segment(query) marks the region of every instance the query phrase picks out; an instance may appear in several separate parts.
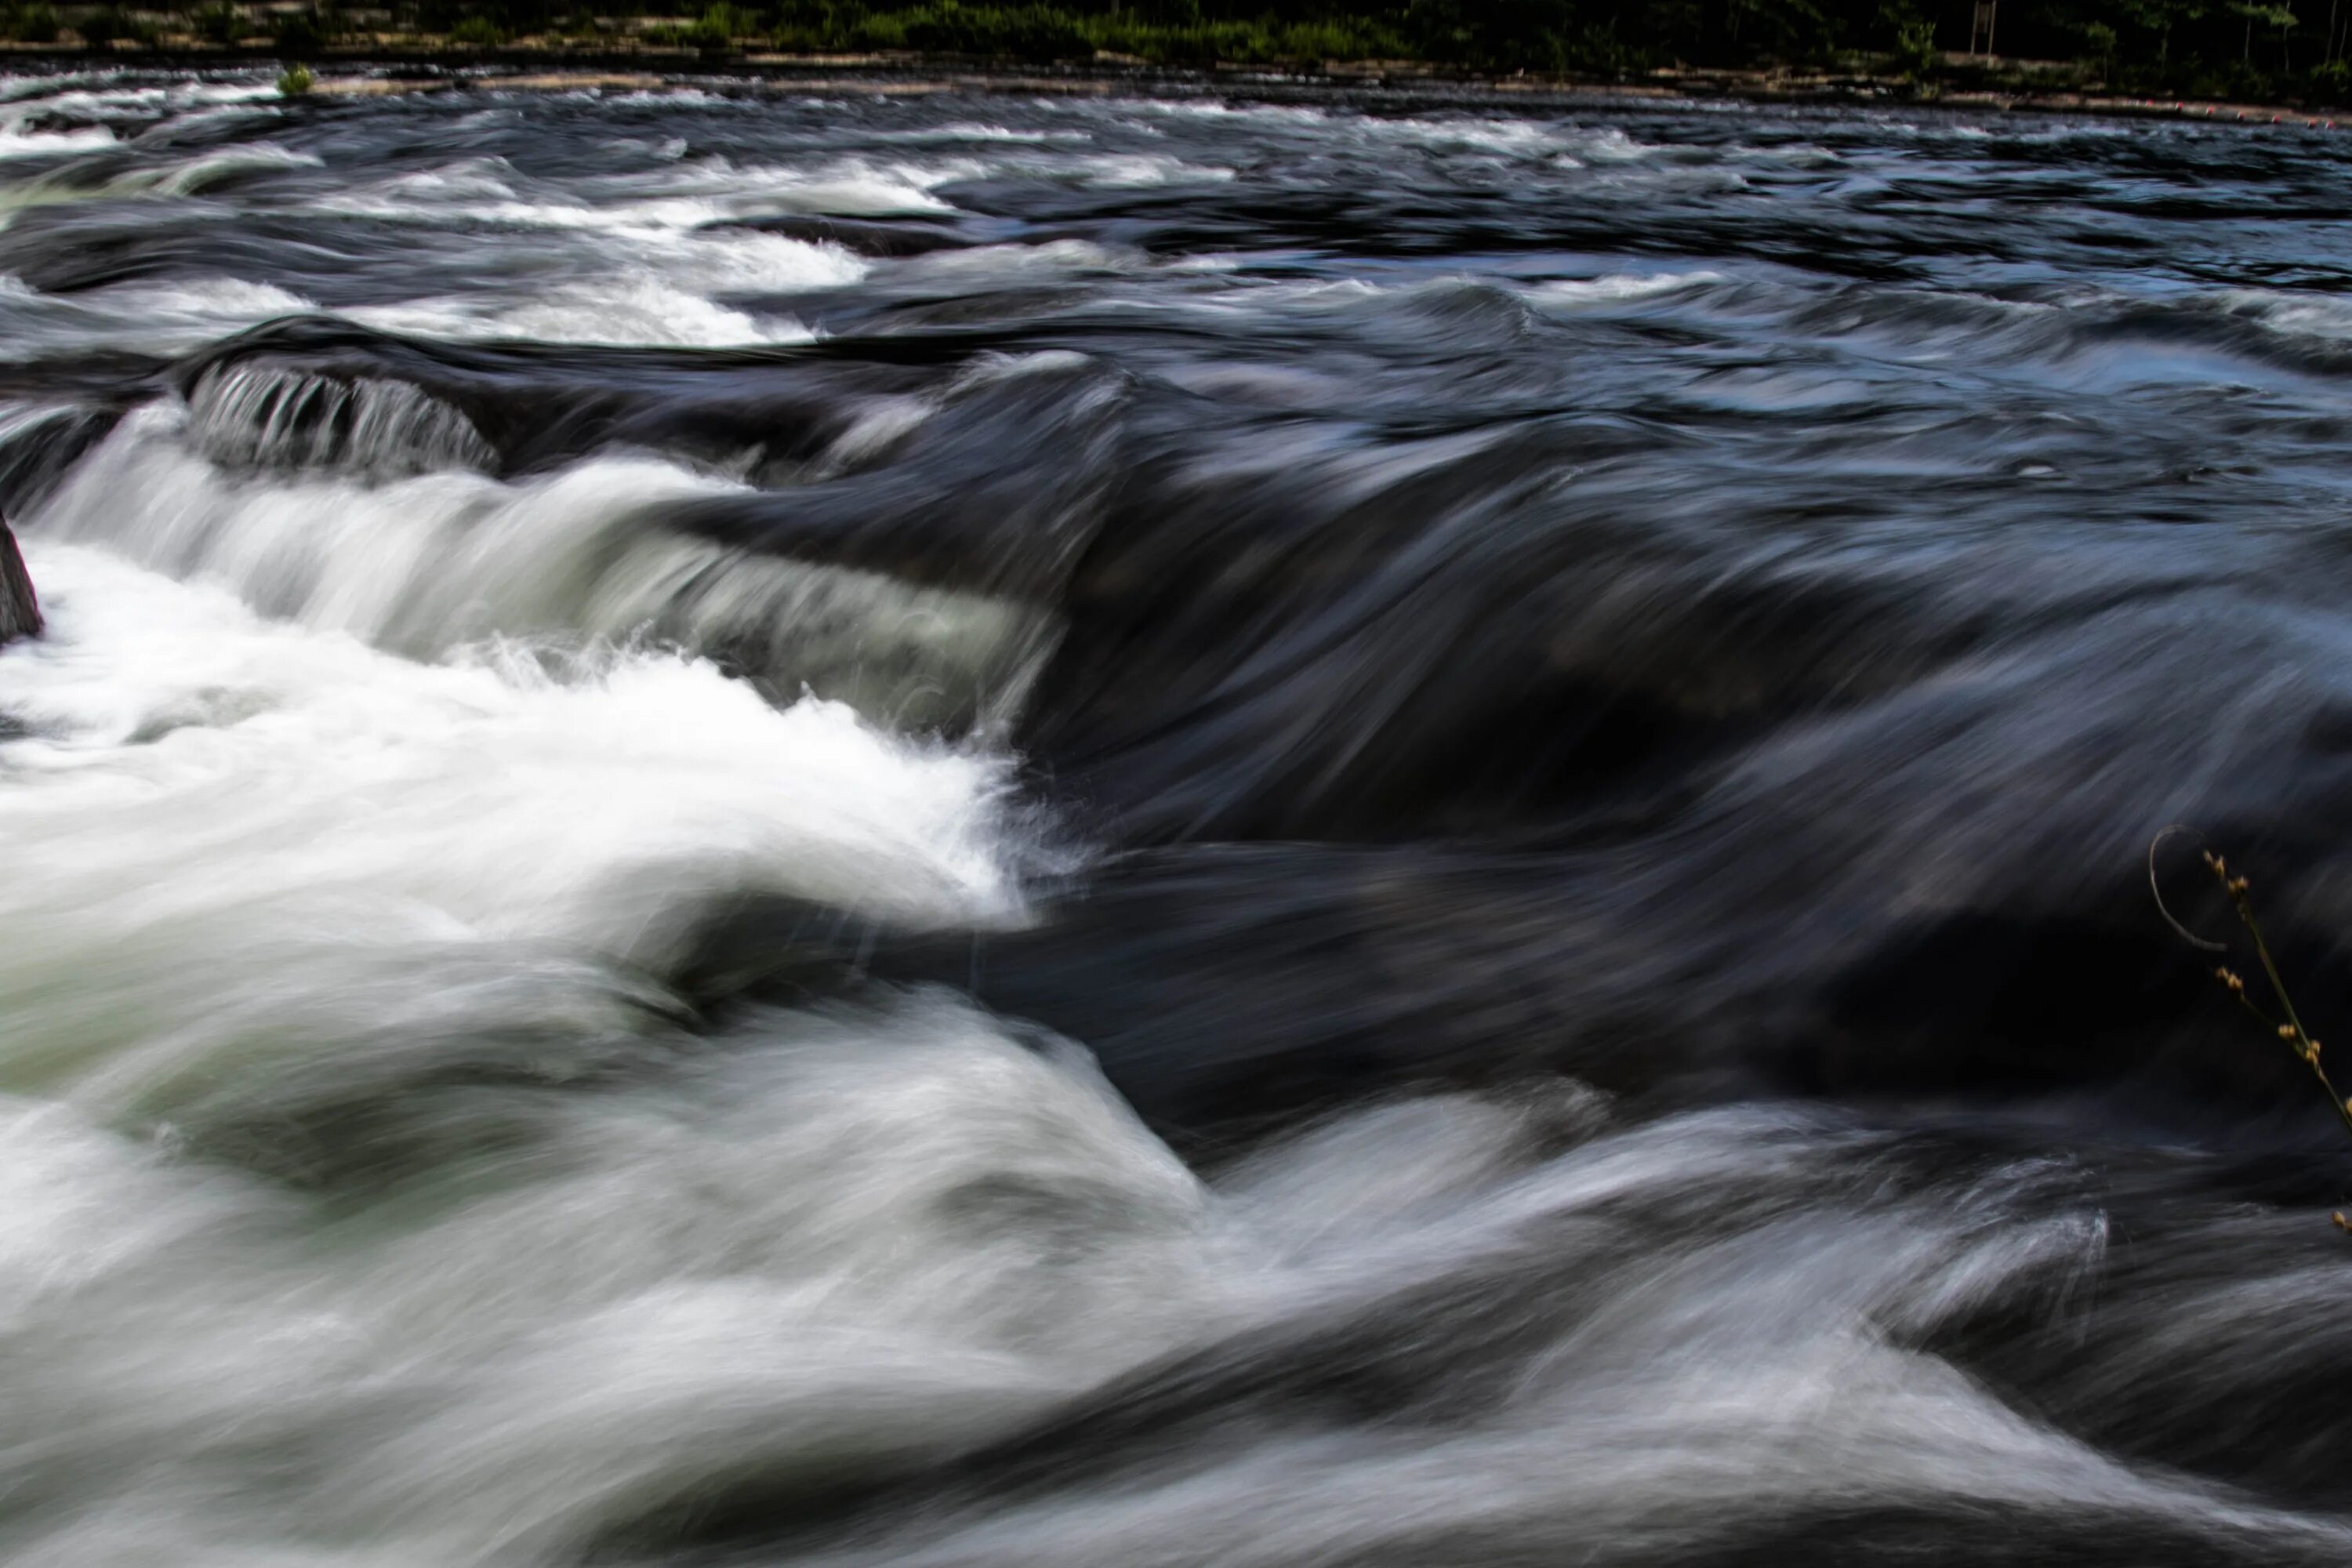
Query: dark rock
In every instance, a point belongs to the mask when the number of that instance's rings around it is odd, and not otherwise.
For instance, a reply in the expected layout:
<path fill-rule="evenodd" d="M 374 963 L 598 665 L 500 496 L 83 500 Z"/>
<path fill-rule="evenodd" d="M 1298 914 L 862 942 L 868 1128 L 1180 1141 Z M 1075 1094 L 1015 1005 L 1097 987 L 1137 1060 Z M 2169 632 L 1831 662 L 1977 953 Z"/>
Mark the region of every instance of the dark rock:
<path fill-rule="evenodd" d="M 124 411 L 123 405 L 100 401 L 53 408 L 46 416 L 25 421 L 0 442 L 0 513 L 28 511 L 51 494 L 77 463 L 114 430 Z"/>
<path fill-rule="evenodd" d="M 0 521 L 0 644 L 41 634 L 43 622 L 34 587 L 14 538 L 5 522 Z"/>

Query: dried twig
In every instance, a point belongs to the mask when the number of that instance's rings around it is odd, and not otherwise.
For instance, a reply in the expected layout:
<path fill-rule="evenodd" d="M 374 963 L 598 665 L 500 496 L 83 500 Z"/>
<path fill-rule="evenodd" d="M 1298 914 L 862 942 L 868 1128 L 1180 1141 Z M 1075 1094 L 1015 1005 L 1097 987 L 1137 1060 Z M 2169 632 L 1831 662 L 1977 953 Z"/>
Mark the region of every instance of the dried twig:
<path fill-rule="evenodd" d="M 2243 977 L 2224 963 L 2213 973 L 2233 999 L 2293 1051 L 2313 1073 L 2347 1131 L 2352 1131 L 2352 1102 L 2336 1089 L 2321 1062 L 2322 1044 L 2308 1032 L 2286 989 L 2252 905 L 2248 878 L 2231 875 L 2225 858 L 2207 848 L 2200 856 L 2247 931 L 2281 1016 L 2274 1018 L 2250 994 Z M 2178 934 L 2201 951 L 2224 952 L 2228 944 L 2198 936 L 2177 920 L 2164 904 L 2154 869 L 2156 851 L 2168 838 L 2191 829 L 2175 824 L 2158 833 L 2149 847 L 2150 881 L 2160 914 Z M 2337 1226 L 2352 1232 L 2352 1217 L 2338 1210 L 2333 1216 Z"/>

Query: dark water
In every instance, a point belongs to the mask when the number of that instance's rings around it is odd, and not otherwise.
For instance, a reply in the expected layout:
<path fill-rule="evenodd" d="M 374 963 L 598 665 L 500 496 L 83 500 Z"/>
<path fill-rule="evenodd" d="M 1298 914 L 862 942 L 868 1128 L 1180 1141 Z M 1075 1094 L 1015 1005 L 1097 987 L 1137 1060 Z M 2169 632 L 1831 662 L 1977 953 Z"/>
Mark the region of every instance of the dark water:
<path fill-rule="evenodd" d="M 1091 99 L 732 86 L 275 100 L 262 80 L 103 77 L 13 81 L 0 120 L 0 485 L 53 626 L 0 660 L 0 1552 L 23 1563 L 1650 1564 L 2344 1563 L 2352 1553 L 2352 1245 L 2327 1222 L 2352 1169 L 2326 1106 L 2155 917 L 2142 855 L 2159 826 L 2192 820 L 2249 872 L 2315 1030 L 2335 1032 L 2352 971 L 2352 144 L 2321 132 L 1719 107 Z M 2192 873 L 2165 868 L 2183 914 L 2220 930 Z"/>

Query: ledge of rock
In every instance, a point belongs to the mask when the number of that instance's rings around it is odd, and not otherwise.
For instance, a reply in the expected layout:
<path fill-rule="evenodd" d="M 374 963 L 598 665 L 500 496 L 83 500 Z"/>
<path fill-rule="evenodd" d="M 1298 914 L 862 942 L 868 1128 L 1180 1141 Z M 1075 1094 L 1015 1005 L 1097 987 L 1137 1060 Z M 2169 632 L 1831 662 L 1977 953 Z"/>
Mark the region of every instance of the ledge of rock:
<path fill-rule="evenodd" d="M 0 645 L 22 637 L 39 636 L 44 626 L 33 585 L 14 536 L 4 521 L 0 521 Z"/>

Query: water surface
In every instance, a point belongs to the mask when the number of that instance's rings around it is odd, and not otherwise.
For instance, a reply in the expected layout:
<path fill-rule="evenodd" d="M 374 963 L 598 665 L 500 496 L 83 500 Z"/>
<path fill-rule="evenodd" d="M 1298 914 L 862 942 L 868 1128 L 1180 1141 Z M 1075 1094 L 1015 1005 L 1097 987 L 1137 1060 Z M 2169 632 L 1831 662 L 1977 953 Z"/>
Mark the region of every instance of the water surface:
<path fill-rule="evenodd" d="M 0 485 L 53 626 L 0 660 L 0 1550 L 22 1563 L 461 1564 L 2342 1563 L 2352 1552 L 2352 1253 L 2326 1218 L 2352 1172 L 2327 1109 L 2153 915 L 2141 856 L 2158 826 L 2191 819 L 2247 868 L 2323 1038 L 2352 979 L 2351 156 L 2326 132 L 1717 106 L 928 93 L 740 83 L 278 100 L 259 77 L 14 78 L 0 111 Z"/>

